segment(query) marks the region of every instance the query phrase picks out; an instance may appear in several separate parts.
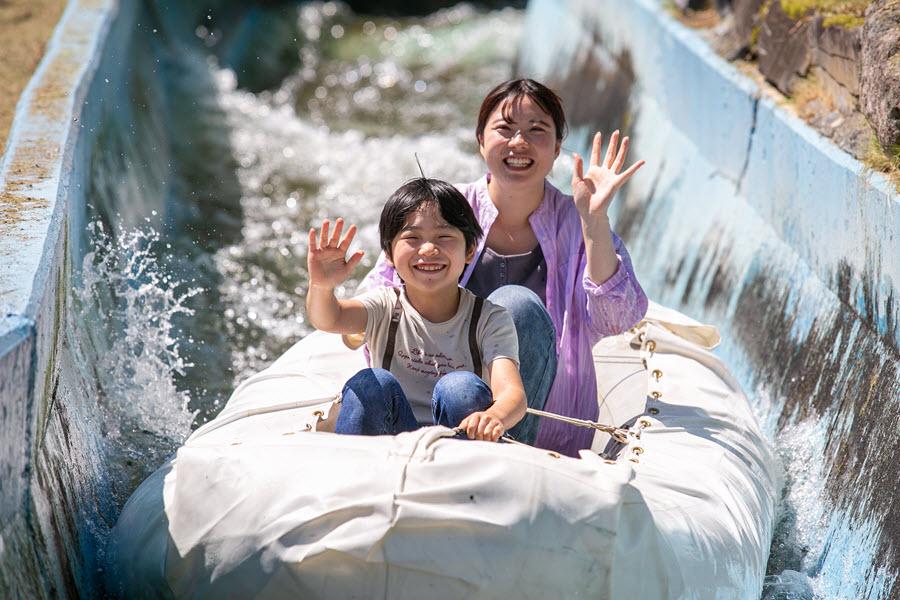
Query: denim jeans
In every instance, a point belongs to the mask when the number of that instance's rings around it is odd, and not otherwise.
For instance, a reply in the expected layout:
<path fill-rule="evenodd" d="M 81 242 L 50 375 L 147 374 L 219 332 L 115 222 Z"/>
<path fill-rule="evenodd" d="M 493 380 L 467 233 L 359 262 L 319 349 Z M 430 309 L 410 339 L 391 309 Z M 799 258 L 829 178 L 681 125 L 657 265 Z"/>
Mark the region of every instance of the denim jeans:
<path fill-rule="evenodd" d="M 537 294 L 524 286 L 514 285 L 506 285 L 497 289 L 488 296 L 488 300 L 505 308 L 511 313 L 517 332 L 519 352 L 520 372 L 526 393 L 528 408 L 543 409 L 556 374 L 557 365 L 556 340 L 556 332 L 550 316 Z M 539 418 L 531 414 L 527 416 L 508 432 L 512 438 L 532 445 L 537 437 Z"/>
<path fill-rule="evenodd" d="M 362 369 L 346 383 L 342 393 L 342 404 L 335 428 L 335 433 L 363 435 L 393 435 L 401 432 L 417 430 L 420 426 L 397 379 L 389 371 L 378 368 Z M 469 414 L 487 409 L 493 402 L 490 388 L 474 373 L 464 371 L 450 372 L 439 379 L 434 388 L 432 400 L 432 423 L 454 428 Z"/>

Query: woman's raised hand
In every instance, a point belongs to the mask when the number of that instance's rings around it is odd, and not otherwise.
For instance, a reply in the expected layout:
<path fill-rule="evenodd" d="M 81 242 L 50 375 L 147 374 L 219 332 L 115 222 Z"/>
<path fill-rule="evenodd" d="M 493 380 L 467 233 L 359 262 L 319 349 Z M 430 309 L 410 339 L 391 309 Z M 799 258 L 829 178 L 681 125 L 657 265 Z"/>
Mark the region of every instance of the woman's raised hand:
<path fill-rule="evenodd" d="M 604 220 L 608 219 L 607 211 L 613 197 L 618 189 L 639 169 L 646 163 L 642 160 L 636 162 L 623 172 L 620 172 L 625 162 L 629 144 L 629 137 L 624 137 L 619 145 L 619 130 L 611 135 L 605 158 L 601 161 L 602 135 L 598 131 L 594 137 L 588 171 L 583 173 L 583 160 L 578 154 L 573 153 L 574 167 L 572 182 L 574 201 L 583 221 L 588 224 L 593 220 L 599 218 Z"/>
<path fill-rule="evenodd" d="M 316 228 L 310 229 L 309 236 L 308 267 L 310 286 L 333 288 L 337 286 L 347 279 L 364 254 L 362 251 L 356 251 L 347 260 L 346 255 L 357 229 L 355 225 L 350 225 L 345 235 L 341 237 L 344 221 L 341 217 L 335 221 L 334 231 L 329 235 L 330 224 L 328 220 L 324 221 L 321 228 L 321 234 L 317 236 Z"/>

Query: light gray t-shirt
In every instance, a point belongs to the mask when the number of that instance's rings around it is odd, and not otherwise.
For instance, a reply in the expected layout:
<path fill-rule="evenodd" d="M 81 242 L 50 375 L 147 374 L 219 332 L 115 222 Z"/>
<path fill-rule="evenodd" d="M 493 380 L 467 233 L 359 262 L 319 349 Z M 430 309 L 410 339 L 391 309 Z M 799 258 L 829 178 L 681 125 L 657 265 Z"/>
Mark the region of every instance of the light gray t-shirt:
<path fill-rule="evenodd" d="M 463 370 L 473 371 L 474 366 L 469 345 L 469 327 L 475 296 L 467 290 L 460 288 L 460 303 L 456 313 L 450 320 L 440 323 L 433 323 L 422 317 L 410 304 L 406 295 L 405 288 L 401 288 L 402 313 L 397 329 L 395 348 L 390 370 L 398 380 L 409 401 L 417 421 L 424 425 L 432 424 L 432 393 L 437 380 L 447 373 Z M 476 339 L 482 358 L 483 372 L 477 374 L 490 384 L 487 367 L 497 358 L 508 358 L 518 364 L 518 341 L 512 318 L 506 309 L 486 300 L 476 330 Z M 392 310 L 397 297 L 393 289 L 384 287 L 369 291 L 357 297 L 368 312 L 365 337 L 373 367 L 381 367 L 387 341 Z"/>

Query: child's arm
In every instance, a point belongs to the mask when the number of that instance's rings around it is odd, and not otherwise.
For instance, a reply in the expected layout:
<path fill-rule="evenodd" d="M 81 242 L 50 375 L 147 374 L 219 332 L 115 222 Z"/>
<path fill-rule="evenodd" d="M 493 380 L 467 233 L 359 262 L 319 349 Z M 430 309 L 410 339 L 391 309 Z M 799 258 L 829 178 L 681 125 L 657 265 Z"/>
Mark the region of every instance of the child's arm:
<path fill-rule="evenodd" d="M 341 237 L 344 222 L 342 218 L 337 218 L 333 233 L 329 236 L 329 221 L 325 220 L 322 225 L 321 235 L 317 236 L 315 228 L 310 229 L 308 259 L 309 287 L 306 300 L 307 314 L 310 323 L 317 329 L 328 332 L 350 334 L 366 330 L 367 313 L 361 302 L 354 300 L 338 300 L 334 294 L 335 287 L 345 281 L 364 254 L 361 250 L 356 252 L 347 260 L 345 255 L 356 232 L 356 225 L 350 226 L 345 236 Z"/>
<path fill-rule="evenodd" d="M 509 429 L 518 423 L 526 414 L 526 396 L 518 368 L 515 362 L 508 358 L 497 358 L 491 362 L 488 368 L 490 382 L 494 403 L 485 411 L 472 413 L 461 422 L 458 427 L 464 429 L 470 439 L 496 441 Z"/>

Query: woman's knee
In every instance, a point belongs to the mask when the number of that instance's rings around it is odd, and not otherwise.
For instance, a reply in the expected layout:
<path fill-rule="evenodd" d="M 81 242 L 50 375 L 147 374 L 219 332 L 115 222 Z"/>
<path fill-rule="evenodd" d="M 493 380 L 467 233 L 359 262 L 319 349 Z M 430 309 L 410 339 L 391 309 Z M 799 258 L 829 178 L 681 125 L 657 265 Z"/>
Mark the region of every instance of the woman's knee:
<path fill-rule="evenodd" d="M 546 308 L 537 294 L 529 288 L 518 285 L 507 285 L 496 289 L 487 299 L 493 303 L 504 307 L 509 311 L 517 327 L 521 324 L 539 325 L 545 328 L 553 329 L 552 321 Z"/>
<path fill-rule="evenodd" d="M 527 287 L 519 285 L 505 285 L 498 288 L 488 296 L 488 300 L 494 303 L 502 306 L 515 313 L 525 313 L 538 310 L 543 308 L 543 304 L 537 294 Z"/>

